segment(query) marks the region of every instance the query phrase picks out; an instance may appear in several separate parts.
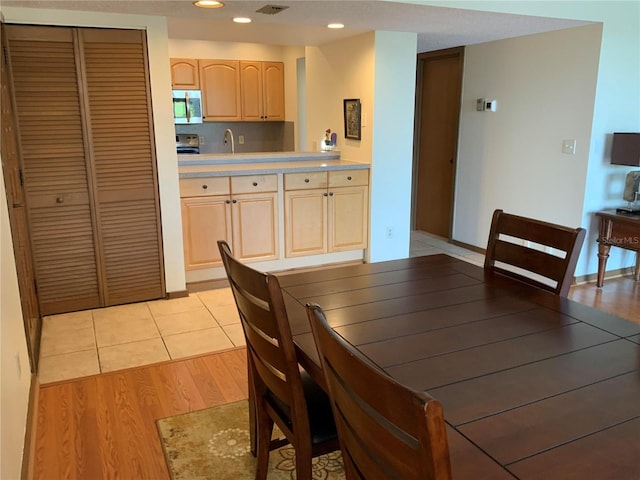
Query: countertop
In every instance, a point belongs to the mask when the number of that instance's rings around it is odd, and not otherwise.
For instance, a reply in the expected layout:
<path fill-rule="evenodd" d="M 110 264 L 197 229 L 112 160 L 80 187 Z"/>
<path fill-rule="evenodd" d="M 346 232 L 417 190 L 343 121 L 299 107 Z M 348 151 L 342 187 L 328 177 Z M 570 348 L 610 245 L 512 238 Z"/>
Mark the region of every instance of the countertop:
<path fill-rule="evenodd" d="M 340 160 L 340 152 L 333 151 L 331 152 L 279 152 L 236 154 L 218 154 L 178 155 L 179 177 L 184 178 L 210 177 L 215 176 L 260 174 L 339 170 L 368 169 L 371 165 L 362 163 Z"/>

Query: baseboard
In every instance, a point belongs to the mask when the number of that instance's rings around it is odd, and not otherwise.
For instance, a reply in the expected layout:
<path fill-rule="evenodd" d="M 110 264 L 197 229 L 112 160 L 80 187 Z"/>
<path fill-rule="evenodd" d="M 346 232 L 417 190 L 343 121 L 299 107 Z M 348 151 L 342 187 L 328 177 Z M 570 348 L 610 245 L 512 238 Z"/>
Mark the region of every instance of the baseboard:
<path fill-rule="evenodd" d="M 167 292 L 167 299 L 171 299 L 188 297 L 189 293 L 188 288 L 187 290 L 172 292 Z"/>
<path fill-rule="evenodd" d="M 187 283 L 186 285 L 188 293 L 192 293 L 204 291 L 229 287 L 228 281 L 225 277 L 221 279 L 207 280 Z"/>
<path fill-rule="evenodd" d="M 486 249 L 472 245 L 452 239 L 448 241 L 454 245 L 482 254 L 486 254 Z"/>
<path fill-rule="evenodd" d="M 37 420 L 39 401 L 39 392 L 40 386 L 37 374 L 32 373 L 28 406 L 23 453 L 21 477 L 22 480 L 30 480 L 34 478 L 37 431 Z"/>
<path fill-rule="evenodd" d="M 606 271 L 604 277 L 605 281 L 606 279 L 617 278 L 623 276 L 629 275 L 634 273 L 634 267 L 625 267 L 623 268 L 614 270 Z M 578 285 L 588 283 L 595 283 L 597 280 L 597 273 L 588 274 L 576 277 L 574 284 Z"/>

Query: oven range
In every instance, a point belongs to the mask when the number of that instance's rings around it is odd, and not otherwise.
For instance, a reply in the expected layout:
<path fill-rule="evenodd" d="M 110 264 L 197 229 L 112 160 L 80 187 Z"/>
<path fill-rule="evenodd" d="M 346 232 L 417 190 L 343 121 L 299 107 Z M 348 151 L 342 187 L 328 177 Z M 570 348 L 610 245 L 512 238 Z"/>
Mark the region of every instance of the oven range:
<path fill-rule="evenodd" d="M 178 154 L 200 154 L 199 139 L 198 135 L 194 134 L 176 134 L 176 146 Z"/>

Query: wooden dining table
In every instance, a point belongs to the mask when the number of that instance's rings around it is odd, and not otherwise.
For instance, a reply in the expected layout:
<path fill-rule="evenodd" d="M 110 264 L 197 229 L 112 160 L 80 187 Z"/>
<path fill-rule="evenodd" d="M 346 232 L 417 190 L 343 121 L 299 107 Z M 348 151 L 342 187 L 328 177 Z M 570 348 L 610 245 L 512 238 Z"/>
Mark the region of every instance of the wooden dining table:
<path fill-rule="evenodd" d="M 321 384 L 325 383 L 304 305 L 311 301 L 323 307 L 330 325 L 354 347 L 399 382 L 437 398 L 444 408 L 454 479 L 640 480 L 640 325 L 485 270 L 470 263 L 443 254 L 390 261 L 338 267 L 302 273 L 279 275 L 294 339 L 302 366 Z"/>

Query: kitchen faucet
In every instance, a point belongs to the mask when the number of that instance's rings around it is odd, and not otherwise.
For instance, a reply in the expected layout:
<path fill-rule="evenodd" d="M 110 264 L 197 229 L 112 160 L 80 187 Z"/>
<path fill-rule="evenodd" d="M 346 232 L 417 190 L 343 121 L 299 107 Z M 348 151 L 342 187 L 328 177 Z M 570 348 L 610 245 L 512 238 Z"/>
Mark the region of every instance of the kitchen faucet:
<path fill-rule="evenodd" d="M 234 138 L 234 137 L 233 133 L 231 129 L 227 128 L 225 131 L 224 136 L 224 144 L 227 145 L 228 141 L 228 139 L 230 139 L 231 147 L 231 153 L 233 154 L 235 153 Z"/>

